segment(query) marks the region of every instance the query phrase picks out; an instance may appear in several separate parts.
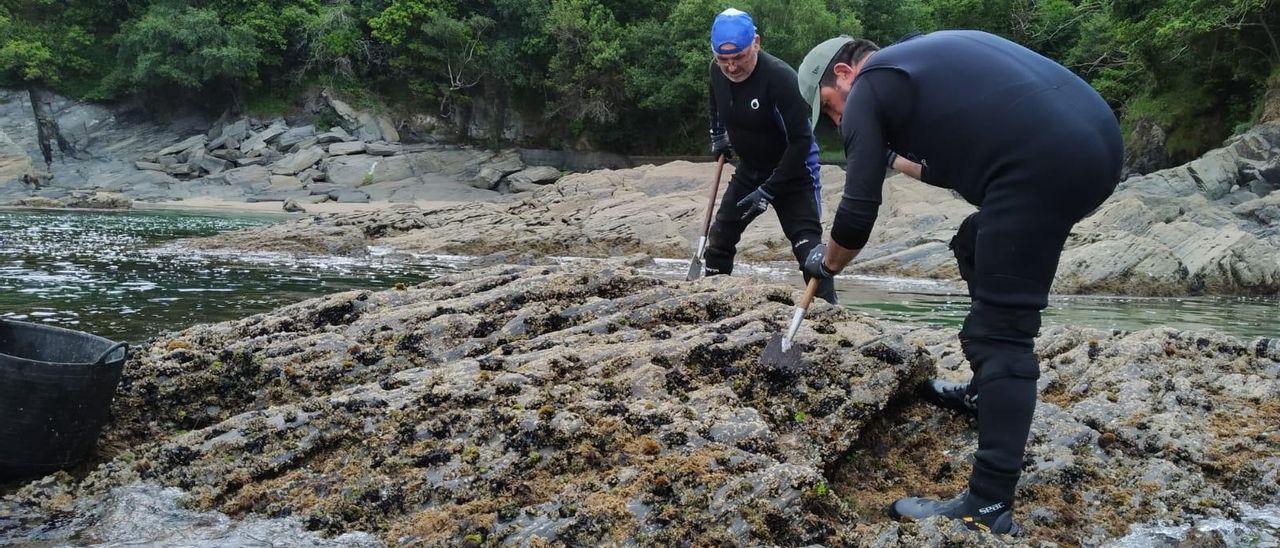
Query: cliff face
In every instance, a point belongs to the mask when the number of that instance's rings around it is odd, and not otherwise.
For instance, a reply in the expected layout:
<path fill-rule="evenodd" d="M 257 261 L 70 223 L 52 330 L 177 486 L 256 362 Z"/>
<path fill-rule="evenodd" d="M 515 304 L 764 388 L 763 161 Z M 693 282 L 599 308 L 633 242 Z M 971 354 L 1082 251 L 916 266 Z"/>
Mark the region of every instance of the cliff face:
<path fill-rule="evenodd" d="M 103 463 L 81 480 L 62 475 L 23 486 L 0 501 L 0 540 L 63 539 L 95 527 L 94 504 L 142 482 L 182 489 L 192 509 L 285 519 L 326 535 L 363 530 L 390 544 L 681 543 L 884 545 L 997 542 L 942 520 L 902 525 L 885 520 L 882 505 L 902 494 L 948 494 L 962 487 L 975 440 L 968 421 L 918 404 L 911 391 L 923 377 L 965 375 L 953 331 L 889 325 L 830 305 L 815 305 L 797 339 L 803 366 L 783 372 L 758 363 L 765 342 L 784 328 L 798 290 L 721 276 L 692 283 L 661 281 L 616 262 L 574 266 L 504 266 L 447 276 L 416 287 L 335 294 L 233 322 L 193 327 L 134 351 L 103 442 Z M 1280 342 L 1161 330 L 1115 333 L 1063 328 L 1045 332 L 1037 345 L 1045 372 L 1017 511 L 1036 539 L 1092 543 L 1122 535 L 1133 522 L 1190 523 L 1277 499 L 1280 447 L 1269 434 L 1280 415 Z"/>

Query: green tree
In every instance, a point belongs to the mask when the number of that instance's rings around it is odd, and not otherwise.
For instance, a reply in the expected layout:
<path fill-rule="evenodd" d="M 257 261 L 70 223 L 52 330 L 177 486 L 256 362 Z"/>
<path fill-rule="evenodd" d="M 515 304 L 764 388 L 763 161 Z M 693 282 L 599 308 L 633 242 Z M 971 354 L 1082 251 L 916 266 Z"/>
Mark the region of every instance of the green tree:
<path fill-rule="evenodd" d="M 1216 144 L 1254 116 L 1264 91 L 1266 78 L 1280 63 L 1280 48 L 1273 30 L 1280 26 L 1280 11 L 1275 0 L 1173 0 L 1156 3 L 1139 0 L 1111 0 L 1109 8 L 1114 41 L 1104 49 L 1115 53 L 1114 67 L 1128 68 L 1098 75 L 1092 81 L 1119 105 L 1127 123 L 1144 118 L 1155 120 L 1166 129 L 1169 149 L 1174 159 L 1182 162 Z"/>
<path fill-rule="evenodd" d="M 214 9 L 156 3 L 140 17 L 125 24 L 115 38 L 117 49 L 117 66 L 105 83 L 107 93 L 165 90 L 173 88 L 200 89 L 209 86 L 228 91 L 235 105 L 243 105 L 245 85 L 256 81 L 260 63 L 264 55 L 251 29 L 243 25 L 226 24 Z"/>
<path fill-rule="evenodd" d="M 301 80 L 312 74 L 318 74 L 345 83 L 352 83 L 358 78 L 372 74 L 381 67 L 383 54 L 381 45 L 374 40 L 367 23 L 369 17 L 381 12 L 380 1 L 375 9 L 371 2 L 354 2 L 350 0 L 335 0 L 318 8 L 316 13 L 306 18 L 297 47 L 302 54 L 295 72 L 295 80 Z"/>
<path fill-rule="evenodd" d="M 468 90 L 481 82 L 486 64 L 486 33 L 493 27 L 493 21 L 487 17 L 460 11 L 457 5 L 446 0 L 393 0 L 387 8 L 369 22 L 373 37 L 387 46 L 390 52 L 390 65 L 398 74 L 403 75 L 412 90 L 438 101 L 442 112 L 448 115 L 459 101 L 465 101 Z"/>
<path fill-rule="evenodd" d="M 547 115 L 562 116 L 576 124 L 582 133 L 593 124 L 614 123 L 625 106 L 625 85 L 621 63 L 623 56 L 623 29 L 610 10 L 598 0 L 553 0 L 543 28 L 556 46 L 556 54 L 551 57 L 548 67 L 548 77 L 551 89 L 556 93 Z"/>
<path fill-rule="evenodd" d="M 95 44 L 95 37 L 88 25 L 94 22 L 79 2 L 72 2 L 68 5 L 50 0 L 5 0 L 0 3 L 0 84 L 27 89 L 36 123 L 37 139 L 46 165 L 52 163 L 54 143 L 63 154 L 73 152 L 70 143 L 63 137 L 52 109 L 49 88 L 92 73 L 94 66 L 86 54 Z"/>

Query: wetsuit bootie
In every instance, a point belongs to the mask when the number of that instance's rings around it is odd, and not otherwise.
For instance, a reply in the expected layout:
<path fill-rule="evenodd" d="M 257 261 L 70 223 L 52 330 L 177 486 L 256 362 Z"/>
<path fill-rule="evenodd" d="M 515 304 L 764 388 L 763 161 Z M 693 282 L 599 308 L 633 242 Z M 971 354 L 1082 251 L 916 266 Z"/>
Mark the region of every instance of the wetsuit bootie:
<path fill-rule="evenodd" d="M 936 379 L 932 379 L 921 384 L 919 390 L 921 397 L 930 403 L 942 408 L 949 409 L 976 416 L 978 401 L 976 394 L 968 394 L 969 383 L 957 383 Z"/>
<path fill-rule="evenodd" d="M 892 517 L 901 520 L 918 520 L 934 516 L 943 516 L 961 521 L 968 529 L 992 533 L 1017 535 L 1021 534 L 1021 529 L 1013 520 L 1012 505 L 1006 502 L 981 500 L 965 490 L 955 498 L 943 501 L 916 497 L 909 497 L 900 499 L 892 504 L 889 510 Z"/>

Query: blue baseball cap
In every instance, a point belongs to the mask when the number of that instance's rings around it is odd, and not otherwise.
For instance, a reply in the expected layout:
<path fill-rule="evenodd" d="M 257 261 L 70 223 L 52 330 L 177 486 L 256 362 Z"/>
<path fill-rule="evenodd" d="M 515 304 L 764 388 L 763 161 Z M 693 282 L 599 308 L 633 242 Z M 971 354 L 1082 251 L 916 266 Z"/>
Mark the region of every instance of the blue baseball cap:
<path fill-rule="evenodd" d="M 711 29 L 711 43 L 713 52 L 719 54 L 737 54 L 753 44 L 756 33 L 756 28 L 750 14 L 734 8 L 728 8 L 716 16 Z"/>

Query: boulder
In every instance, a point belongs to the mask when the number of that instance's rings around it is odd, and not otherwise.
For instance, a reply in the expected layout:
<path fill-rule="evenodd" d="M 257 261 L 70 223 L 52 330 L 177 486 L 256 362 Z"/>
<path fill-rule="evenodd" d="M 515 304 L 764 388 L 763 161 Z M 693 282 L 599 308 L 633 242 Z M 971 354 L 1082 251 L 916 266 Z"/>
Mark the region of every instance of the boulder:
<path fill-rule="evenodd" d="M 202 170 L 210 174 L 215 175 L 219 174 L 232 167 L 232 163 L 212 155 L 205 155 L 200 161 L 199 166 Z"/>
<path fill-rule="evenodd" d="M 1248 166 L 1245 171 L 1249 177 L 1247 183 L 1250 191 L 1259 196 L 1266 196 L 1280 188 L 1280 154 L 1264 163 L 1260 162 Z"/>
<path fill-rule="evenodd" d="M 501 172 L 505 175 L 517 172 L 524 169 L 526 167 L 517 152 L 513 150 L 505 150 L 496 155 L 483 165 Z"/>
<path fill-rule="evenodd" d="M 283 206 L 283 210 L 287 212 L 296 213 L 305 213 L 306 209 L 301 205 L 299 204 L 297 200 L 292 199 L 284 200 Z"/>
<path fill-rule="evenodd" d="M 163 172 L 166 171 L 165 166 L 158 163 L 140 161 L 133 163 L 137 169 L 142 170 L 146 170 Z"/>
<path fill-rule="evenodd" d="M 194 173 L 194 171 L 190 165 L 185 163 L 176 163 L 165 167 L 164 171 L 169 174 L 175 176 L 184 175 L 190 175 Z"/>
<path fill-rule="evenodd" d="M 318 143 L 323 144 L 352 141 L 356 140 L 346 130 L 341 127 L 333 127 L 328 131 L 317 136 Z"/>
<path fill-rule="evenodd" d="M 1272 193 L 1264 197 L 1239 204 L 1232 210 L 1234 214 L 1264 225 L 1276 227 L 1280 227 L 1280 193 Z"/>
<path fill-rule="evenodd" d="M 316 175 L 323 173 L 315 168 L 310 168 L 305 170 L 297 175 L 297 178 L 304 183 L 308 183 L 314 180 Z"/>
<path fill-rule="evenodd" d="M 218 149 L 208 153 L 207 157 L 210 156 L 229 161 L 234 161 L 243 157 L 243 156 L 238 149 Z"/>
<path fill-rule="evenodd" d="M 496 156 L 494 152 L 482 149 L 450 147 L 446 148 L 436 148 L 408 154 L 417 170 L 424 173 L 433 173 L 456 176 L 460 179 L 468 179 L 475 176 L 479 171 L 482 165 L 491 160 Z"/>
<path fill-rule="evenodd" d="M 377 123 L 383 140 L 389 143 L 397 143 L 401 140 L 395 126 L 387 116 L 377 116 Z"/>
<path fill-rule="evenodd" d="M 356 132 L 356 137 L 362 141 L 368 142 L 384 140 L 384 138 L 377 118 L 371 114 L 366 112 L 358 113 Z"/>
<path fill-rule="evenodd" d="M 365 143 L 358 141 L 352 142 L 334 142 L 328 146 L 328 155 L 335 156 L 364 153 L 366 147 Z"/>
<path fill-rule="evenodd" d="M 509 178 L 505 181 L 507 189 L 510 193 L 518 193 L 533 192 L 543 188 L 542 185 L 522 180 L 512 180 Z"/>
<path fill-rule="evenodd" d="M 293 153 L 316 146 L 320 143 L 316 137 L 308 137 L 288 148 L 288 152 Z"/>
<path fill-rule="evenodd" d="M 225 171 L 221 175 L 228 185 L 242 187 L 248 190 L 255 191 L 260 191 L 265 190 L 271 186 L 271 174 L 265 167 L 255 165 L 236 168 Z"/>
<path fill-rule="evenodd" d="M 401 147 L 398 145 L 383 143 L 367 143 L 365 150 L 367 154 L 378 156 L 390 156 L 400 153 Z"/>
<path fill-rule="evenodd" d="M 562 173 L 558 169 L 548 166 L 533 166 L 507 176 L 507 179 L 513 186 L 517 184 L 526 185 L 543 185 L 553 183 L 561 177 Z"/>
<path fill-rule="evenodd" d="M 160 150 L 157 154 L 159 156 L 173 155 L 185 152 L 197 147 L 203 147 L 207 141 L 207 137 L 203 134 L 199 134 L 190 137 L 178 143 Z"/>
<path fill-rule="evenodd" d="M 248 153 L 252 151 L 257 151 L 266 148 L 268 141 L 284 133 L 288 128 L 282 123 L 280 124 L 274 124 L 255 134 L 245 140 L 240 144 L 239 149 L 242 153 Z"/>
<path fill-rule="evenodd" d="M 248 120 L 242 119 L 223 127 L 220 137 L 224 142 L 228 140 L 233 140 L 238 143 L 243 141 L 248 138 L 250 134 Z"/>
<path fill-rule="evenodd" d="M 523 170 L 525 167 L 517 152 L 509 150 L 500 153 L 481 164 L 471 183 L 474 187 L 485 189 L 494 189 L 503 178 L 510 174 Z"/>
<path fill-rule="evenodd" d="M 271 171 L 276 174 L 291 175 L 301 172 L 311 167 L 325 156 L 324 150 L 318 146 L 313 147 L 296 152 L 285 157 L 271 166 Z"/>
<path fill-rule="evenodd" d="M 202 164 L 207 155 L 207 153 L 203 147 L 193 149 L 187 153 L 184 162 L 192 166 L 192 171 L 198 174 L 201 169 Z"/>
<path fill-rule="evenodd" d="M 278 136 L 276 143 L 279 149 L 284 150 L 290 147 L 316 135 L 316 131 L 313 125 L 300 126 L 302 127 L 291 128 Z"/>
<path fill-rule="evenodd" d="M 488 166 L 481 168 L 479 172 L 471 179 L 471 185 L 476 188 L 491 190 L 497 188 L 499 183 L 505 175 L 503 172 Z"/>
<path fill-rule="evenodd" d="M 354 109 L 344 102 L 325 93 L 325 97 L 328 103 L 341 118 L 353 127 L 358 123 L 358 114 Z"/>
<path fill-rule="evenodd" d="M 409 159 L 404 156 L 380 157 L 364 155 L 349 155 L 331 158 L 326 170 L 326 180 L 342 186 L 351 187 L 380 182 L 403 180 L 415 176 Z"/>

